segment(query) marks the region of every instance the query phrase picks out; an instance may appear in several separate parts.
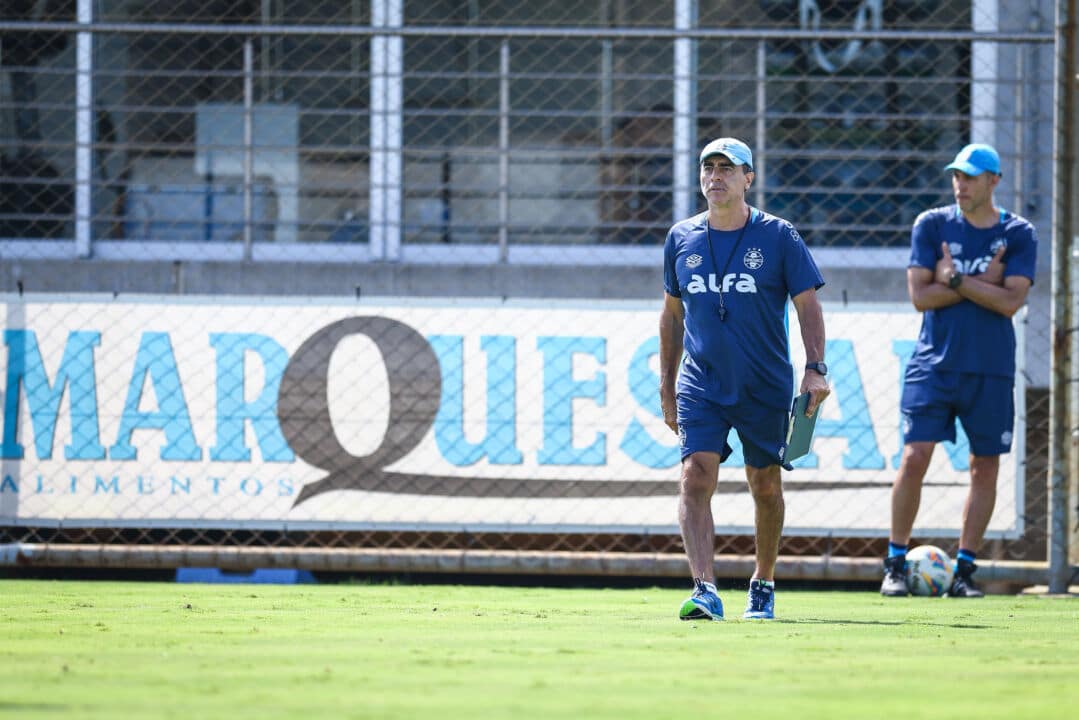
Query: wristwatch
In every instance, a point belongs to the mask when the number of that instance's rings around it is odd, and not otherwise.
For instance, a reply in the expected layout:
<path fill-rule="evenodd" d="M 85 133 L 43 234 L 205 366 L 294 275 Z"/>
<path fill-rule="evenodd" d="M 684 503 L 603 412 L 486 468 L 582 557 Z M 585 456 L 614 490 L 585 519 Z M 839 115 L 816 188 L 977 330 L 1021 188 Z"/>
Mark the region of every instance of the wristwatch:
<path fill-rule="evenodd" d="M 828 370 L 827 366 L 825 362 L 821 361 L 822 362 L 811 362 L 806 364 L 805 369 L 814 371 L 818 373 L 823 376 L 827 375 Z"/>
<path fill-rule="evenodd" d="M 963 274 L 958 271 L 954 270 L 949 277 L 947 285 L 949 289 L 957 289 L 962 284 L 963 278 Z"/>

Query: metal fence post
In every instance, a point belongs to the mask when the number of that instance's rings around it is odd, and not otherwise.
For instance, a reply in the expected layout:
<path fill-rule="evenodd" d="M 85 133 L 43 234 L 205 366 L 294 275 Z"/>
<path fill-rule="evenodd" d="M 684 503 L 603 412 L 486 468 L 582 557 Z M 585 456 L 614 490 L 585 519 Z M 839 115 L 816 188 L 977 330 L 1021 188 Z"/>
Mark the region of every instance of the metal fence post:
<path fill-rule="evenodd" d="M 673 223 L 689 216 L 695 206 L 697 179 L 695 149 L 697 144 L 697 40 L 690 37 L 680 37 L 674 40 L 673 82 L 674 86 L 673 167 Z M 674 24 L 676 30 L 691 30 L 697 27 L 699 18 L 697 0 L 676 0 Z"/>
<path fill-rule="evenodd" d="M 510 103 L 510 72 L 511 58 L 509 40 L 503 39 L 500 46 L 499 97 L 499 157 L 498 206 L 499 228 L 498 240 L 499 250 L 499 262 L 505 263 L 508 259 L 509 188 L 510 177 L 509 160 L 510 129 L 509 125 Z"/>
<path fill-rule="evenodd" d="M 92 213 L 92 188 L 94 125 L 93 92 L 93 36 L 91 30 L 93 19 L 93 0 L 78 0 L 77 11 L 77 22 L 86 29 L 76 33 L 75 116 L 75 252 L 78 257 L 86 258 L 91 255 Z"/>
<path fill-rule="evenodd" d="M 1048 591 L 1055 594 L 1067 592 L 1069 581 L 1068 547 L 1069 531 L 1068 523 L 1069 511 L 1068 493 L 1070 458 L 1074 448 L 1069 415 L 1068 390 L 1076 359 L 1068 356 L 1072 345 L 1068 335 L 1074 333 L 1073 323 L 1070 258 L 1073 240 L 1071 199 L 1075 190 L 1072 181 L 1072 170 L 1075 160 L 1075 70 L 1076 0 L 1060 0 L 1057 5 L 1056 36 L 1054 170 L 1054 202 L 1052 210 L 1053 267 L 1051 309 L 1052 320 L 1050 390 L 1051 402 L 1049 460 L 1048 466 L 1049 478 Z"/>
<path fill-rule="evenodd" d="M 243 178 L 243 258 L 248 261 L 252 260 L 253 218 L 252 188 L 253 182 L 253 40 L 249 37 L 244 40 L 243 51 Z"/>
<path fill-rule="evenodd" d="M 376 34 L 371 37 L 370 120 L 370 184 L 369 199 L 371 256 L 377 259 L 400 260 L 402 195 L 401 187 L 402 159 L 403 37 L 399 35 Z M 399 0 L 372 0 L 372 26 L 379 30 L 402 27 L 403 22 L 403 6 Z"/>

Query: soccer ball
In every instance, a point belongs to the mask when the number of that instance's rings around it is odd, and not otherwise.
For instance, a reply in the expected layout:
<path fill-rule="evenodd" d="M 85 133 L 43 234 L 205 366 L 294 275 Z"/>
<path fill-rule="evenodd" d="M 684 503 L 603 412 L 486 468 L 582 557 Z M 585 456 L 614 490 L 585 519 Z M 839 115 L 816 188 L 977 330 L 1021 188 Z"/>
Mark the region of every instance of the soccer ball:
<path fill-rule="evenodd" d="M 906 575 L 908 586 L 912 594 L 916 596 L 940 596 L 947 592 L 951 585 L 953 577 L 953 569 L 951 560 L 947 554 L 939 548 L 931 545 L 921 545 L 910 550 L 906 556 Z"/>

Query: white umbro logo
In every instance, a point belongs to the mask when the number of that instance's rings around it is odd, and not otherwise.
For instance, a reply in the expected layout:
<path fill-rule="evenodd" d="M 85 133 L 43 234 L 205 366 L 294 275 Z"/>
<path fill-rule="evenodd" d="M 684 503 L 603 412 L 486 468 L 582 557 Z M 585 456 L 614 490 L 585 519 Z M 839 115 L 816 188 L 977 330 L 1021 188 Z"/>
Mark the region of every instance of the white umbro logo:
<path fill-rule="evenodd" d="M 688 256 L 686 260 L 686 267 L 692 269 L 697 267 L 701 265 L 703 261 L 703 257 L 697 254 L 693 254 Z"/>

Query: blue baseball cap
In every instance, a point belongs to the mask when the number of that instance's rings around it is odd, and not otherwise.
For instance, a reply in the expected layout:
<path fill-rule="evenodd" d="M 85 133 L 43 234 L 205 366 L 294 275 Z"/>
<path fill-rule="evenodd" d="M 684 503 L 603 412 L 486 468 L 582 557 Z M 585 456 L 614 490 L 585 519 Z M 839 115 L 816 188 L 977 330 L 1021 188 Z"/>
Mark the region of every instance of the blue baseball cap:
<path fill-rule="evenodd" d="M 946 171 L 957 170 L 971 176 L 977 176 L 987 171 L 997 175 L 1001 175 L 999 154 L 991 145 L 975 143 L 969 144 L 960 150 L 952 163 L 945 167 Z"/>
<path fill-rule="evenodd" d="M 699 164 L 703 163 L 708 157 L 718 154 L 725 155 L 734 165 L 745 165 L 750 172 L 753 168 L 753 161 L 751 149 L 743 142 L 734 138 L 727 137 L 714 140 L 708 143 L 700 153 Z"/>

